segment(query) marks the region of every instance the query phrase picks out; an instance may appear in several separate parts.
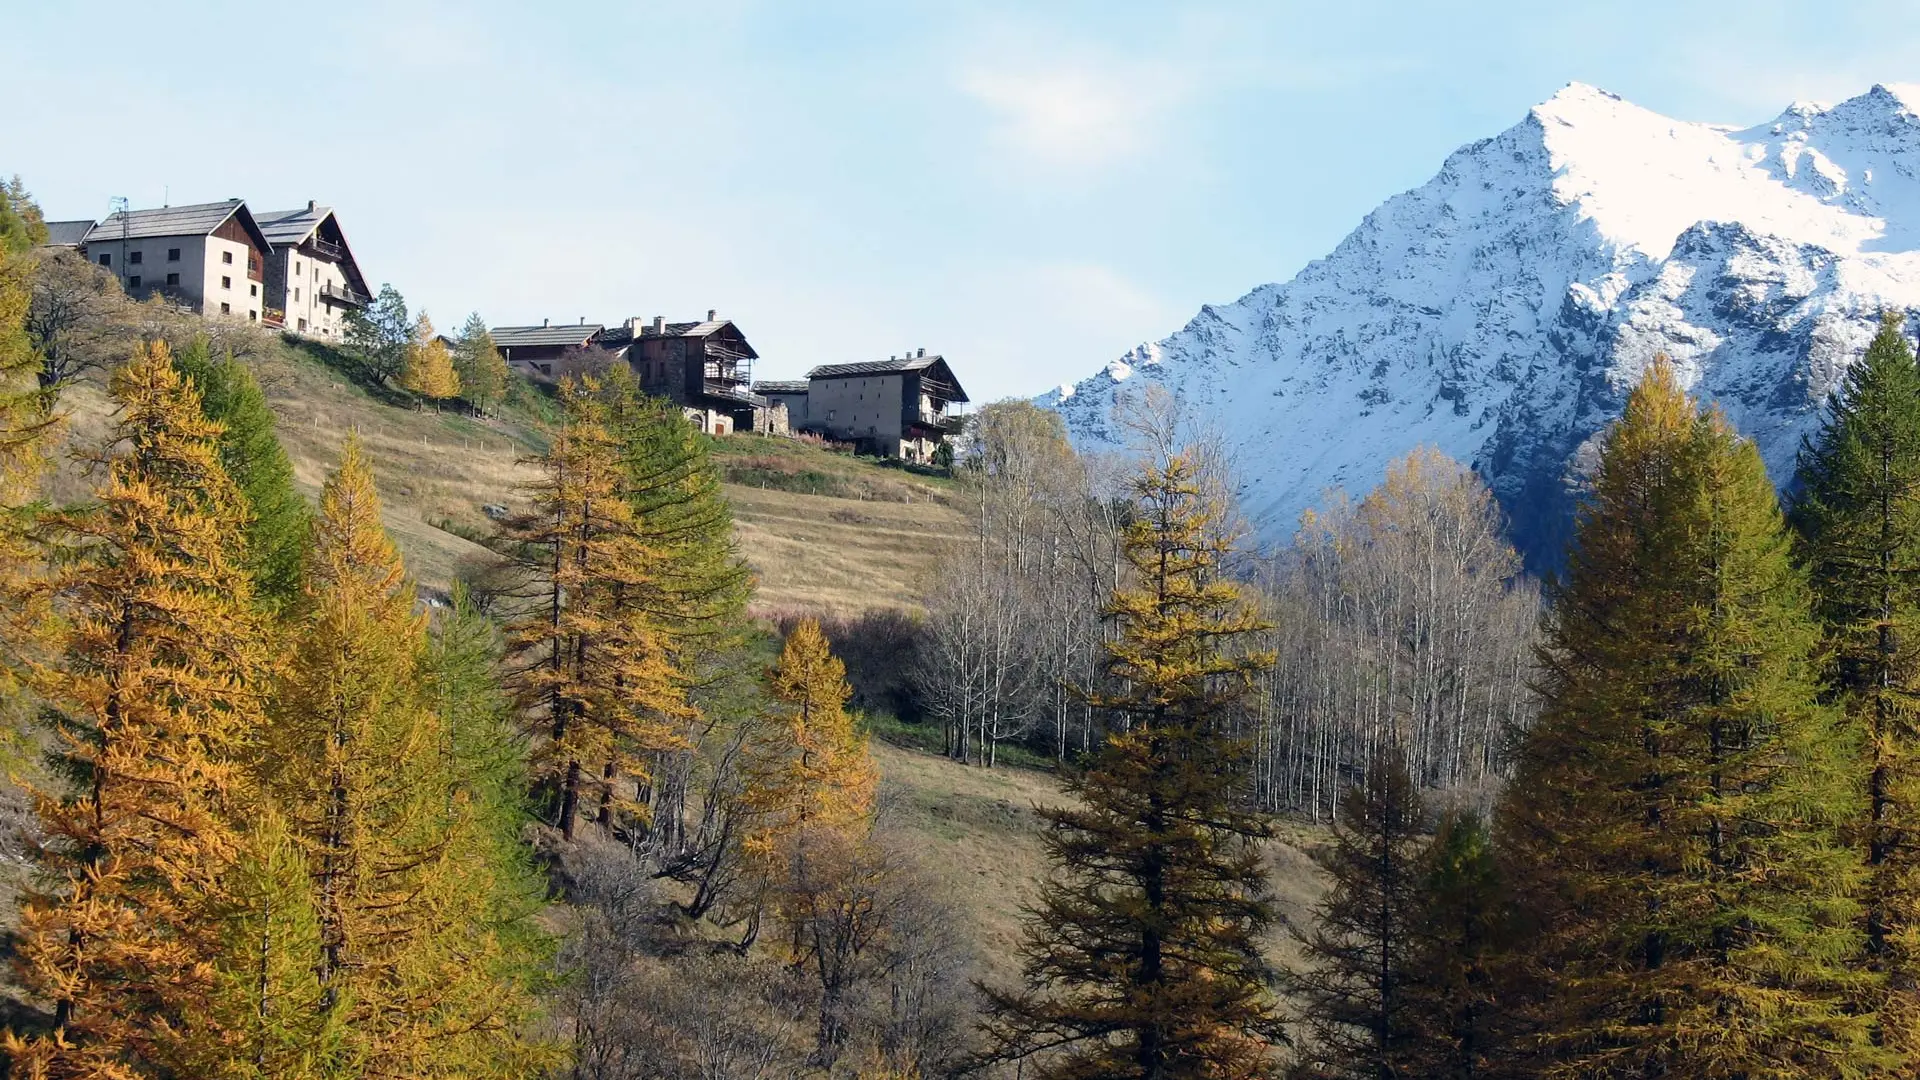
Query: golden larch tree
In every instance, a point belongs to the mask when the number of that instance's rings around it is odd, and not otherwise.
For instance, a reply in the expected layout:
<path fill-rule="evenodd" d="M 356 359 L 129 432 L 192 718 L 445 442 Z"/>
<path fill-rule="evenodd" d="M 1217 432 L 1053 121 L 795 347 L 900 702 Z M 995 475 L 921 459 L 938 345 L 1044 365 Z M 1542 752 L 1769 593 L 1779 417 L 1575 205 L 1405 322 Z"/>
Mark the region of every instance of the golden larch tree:
<path fill-rule="evenodd" d="M 555 817 L 564 837 L 572 838 L 583 798 L 597 790 L 609 817 L 619 778 L 644 780 L 653 754 L 683 745 L 680 734 L 690 713 L 687 676 L 673 656 L 669 631 L 636 599 L 657 593 L 653 570 L 659 554 L 638 534 L 633 506 L 625 499 L 618 443 L 607 427 L 605 405 L 596 399 L 597 384 L 570 384 L 562 388 L 563 421 L 540 465 L 544 475 L 532 488 L 533 509 L 506 524 L 502 535 L 516 555 L 526 583 L 525 608 L 507 629 L 514 662 L 510 674 L 526 724 L 540 739 L 535 758 L 535 777 L 553 797 Z"/>
<path fill-rule="evenodd" d="M 843 662 L 834 657 L 816 619 L 806 619 L 789 633 L 778 663 L 767 675 L 769 706 L 758 718 L 742 764 L 743 805 L 751 823 L 742 844 L 749 858 L 777 863 L 785 857 L 795 837 L 815 828 L 861 833 L 871 820 L 877 775 L 865 736 L 858 732 L 845 706 L 851 695 Z"/>
<path fill-rule="evenodd" d="M 1715 412 L 1701 413 L 1664 358 L 1651 364 L 1607 438 L 1590 492 L 1580 509 L 1567 577 L 1556 591 L 1541 657 L 1542 715 L 1517 748 L 1517 776 L 1502 797 L 1497 818 L 1498 854 L 1530 932 L 1520 940 L 1516 982 L 1539 993 L 1510 995 L 1508 1008 L 1529 1018 L 1547 1075 L 1769 1079 L 1886 1075 L 1887 1058 L 1847 968 L 1861 943 L 1854 892 L 1863 875 L 1841 833 L 1858 799 L 1844 769 L 1854 750 L 1833 712 L 1818 705 L 1813 660 L 1818 634 L 1771 483 L 1757 450 Z"/>
<path fill-rule="evenodd" d="M 439 336 L 427 315 L 423 311 L 415 322 L 411 341 L 407 348 L 401 376 L 401 387 L 423 397 L 438 401 L 457 397 L 462 389 L 450 350 Z"/>
<path fill-rule="evenodd" d="M 1233 551 L 1225 508 L 1204 482 L 1194 458 L 1176 451 L 1144 468 L 1133 482 L 1134 519 L 1125 532 L 1123 553 L 1132 580 L 1114 593 L 1105 611 L 1120 630 L 1107 647 L 1107 670 L 1118 690 L 1090 694 L 1114 732 L 1085 769 L 1065 784 L 1079 805 L 1043 809 L 1046 854 L 1055 869 L 1032 912 L 1023 946 L 1025 980 L 1017 989 L 986 987 L 988 1048 L 974 1064 L 1030 1060 L 1038 1077 L 1225 1080 L 1273 1075 L 1273 1044 L 1283 1040 L 1260 940 L 1274 919 L 1256 840 L 1269 834 L 1261 820 L 1240 805 L 1246 750 L 1230 732 L 1231 712 L 1272 656 L 1238 646 L 1265 628 L 1222 567 Z"/>
<path fill-rule="evenodd" d="M 173 1075 L 210 1051 L 238 1045 L 245 1033 L 218 1028 L 215 967 L 227 921 L 238 905 L 228 875 L 244 848 L 243 826 L 257 800 L 244 766 L 262 719 L 260 706 L 271 668 L 243 562 L 244 503 L 216 456 L 219 428 L 204 420 L 195 394 L 158 343 L 143 347 L 111 380 L 117 416 L 94 505 L 55 516 L 49 524 L 66 546 L 57 571 L 44 585 L 63 619 L 60 657 L 33 670 L 35 686 L 58 712 L 61 750 L 74 786 L 32 792 L 46 837 L 38 849 L 43 873 L 22 906 L 17 970 L 25 986 L 54 1005 L 54 1030 L 42 1039 L 7 1039 L 19 1075 L 52 1077 Z"/>
<path fill-rule="evenodd" d="M 303 853 L 315 916 L 314 957 L 325 1066 L 364 1076 L 510 1076 L 535 1054 L 515 1023 L 526 1009 L 517 988 L 494 983 L 500 943 L 493 929 L 492 843 L 477 833 L 469 795 L 445 752 L 445 721 L 430 699 L 425 618 L 415 612 L 415 591 L 380 520 L 380 499 L 359 443 L 349 439 L 337 472 L 326 480 L 307 558 L 306 592 L 297 608 L 292 662 L 273 699 L 264 772 Z"/>
<path fill-rule="evenodd" d="M 511 1020 L 524 1008 L 513 988 L 492 984 L 499 943 L 490 927 L 492 847 L 476 832 L 467 795 L 445 753 L 444 721 L 430 700 L 425 617 L 415 612 L 415 591 L 380 520 L 380 506 L 370 467 L 352 439 L 324 488 L 307 559 L 306 594 L 296 610 L 292 662 L 273 700 L 264 772 L 304 853 L 316 917 L 313 965 L 319 979 L 317 1009 L 329 1018 L 328 1064 L 358 1076 L 408 1077 L 509 1075 L 526 1061 L 526 1046 Z"/>

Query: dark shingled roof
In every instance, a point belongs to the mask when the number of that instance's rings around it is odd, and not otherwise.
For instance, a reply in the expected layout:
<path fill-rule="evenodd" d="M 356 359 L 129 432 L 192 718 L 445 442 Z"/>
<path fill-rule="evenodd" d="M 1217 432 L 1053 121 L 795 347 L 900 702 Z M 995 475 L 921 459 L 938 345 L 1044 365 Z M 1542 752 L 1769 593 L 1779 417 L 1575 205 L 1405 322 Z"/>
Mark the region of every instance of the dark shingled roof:
<path fill-rule="evenodd" d="M 937 355 L 904 357 L 887 361 L 861 362 L 818 366 L 809 372 L 809 379 L 825 379 L 872 375 L 881 375 L 917 371 L 941 362 L 943 358 Z"/>
<path fill-rule="evenodd" d="M 496 346 L 503 348 L 545 346 L 582 346 L 604 329 L 603 324 L 563 324 L 551 326 L 493 327 L 489 332 Z"/>
<path fill-rule="evenodd" d="M 263 211 L 256 215 L 256 220 L 269 242 L 276 246 L 296 245 L 305 241 L 332 211 L 330 207 L 316 206 L 310 209 L 305 207 L 294 210 L 276 211 Z"/>
<path fill-rule="evenodd" d="M 88 233 L 97 223 L 91 219 L 45 222 L 48 236 L 45 246 L 56 247 L 75 247 L 84 241 Z"/>
<path fill-rule="evenodd" d="M 782 394 L 805 394 L 810 386 L 806 380 L 775 380 L 773 381 L 761 381 L 753 383 L 753 389 L 755 393 L 763 395 Z"/>
<path fill-rule="evenodd" d="M 243 224 L 264 244 L 271 245 L 260 232 L 241 200 L 234 199 L 221 202 L 116 212 L 94 226 L 87 235 L 87 242 L 91 243 L 176 236 L 210 235 L 236 213 L 243 215 Z"/>

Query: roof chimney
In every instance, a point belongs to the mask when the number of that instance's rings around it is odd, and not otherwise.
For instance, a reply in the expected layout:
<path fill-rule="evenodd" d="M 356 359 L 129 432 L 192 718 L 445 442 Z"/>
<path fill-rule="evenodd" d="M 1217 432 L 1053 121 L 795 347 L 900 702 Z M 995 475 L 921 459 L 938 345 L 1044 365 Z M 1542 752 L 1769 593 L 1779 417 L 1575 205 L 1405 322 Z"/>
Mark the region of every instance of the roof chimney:
<path fill-rule="evenodd" d="M 917 349 L 917 357 L 923 357 L 926 355 L 924 347 Z"/>
<path fill-rule="evenodd" d="M 655 315 L 652 325 L 652 334 L 656 336 L 664 335 L 664 316 Z"/>
<path fill-rule="evenodd" d="M 584 315 L 579 317 L 578 325 L 584 326 Z"/>
<path fill-rule="evenodd" d="M 543 328 L 549 326 L 549 318 L 543 317 L 542 324 Z"/>
<path fill-rule="evenodd" d="M 717 309 L 708 309 L 706 321 L 708 322 L 712 322 L 716 321 L 717 315 Z"/>
<path fill-rule="evenodd" d="M 310 198 L 307 205 L 308 212 L 311 213 L 317 209 L 316 201 Z"/>

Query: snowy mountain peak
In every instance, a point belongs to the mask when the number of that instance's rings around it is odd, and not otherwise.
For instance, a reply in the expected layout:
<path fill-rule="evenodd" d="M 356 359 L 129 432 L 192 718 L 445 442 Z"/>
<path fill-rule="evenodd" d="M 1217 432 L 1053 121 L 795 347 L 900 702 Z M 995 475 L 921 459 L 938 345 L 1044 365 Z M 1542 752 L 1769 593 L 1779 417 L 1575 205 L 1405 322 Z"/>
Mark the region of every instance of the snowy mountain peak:
<path fill-rule="evenodd" d="M 1835 105 L 1794 104 L 1772 121 L 1747 128 L 1674 120 L 1577 81 L 1568 85 L 1507 131 L 1454 152 L 1430 182 L 1385 201 L 1333 250 L 1286 283 L 1258 287 L 1233 304 L 1204 307 L 1182 331 L 1111 362 L 1093 377 L 1045 395 L 1084 445 L 1112 443 L 1114 401 L 1145 383 L 1161 383 L 1216 420 L 1241 447 L 1248 508 L 1270 537 L 1284 537 L 1325 486 L 1372 487 L 1388 460 L 1423 442 L 1475 463 L 1495 487 L 1536 565 L 1556 561 L 1581 460 L 1653 355 L 1672 356 L 1687 384 L 1715 400 L 1760 443 L 1777 478 L 1787 479 L 1799 438 L 1885 307 L 1920 310 L 1920 85 L 1884 84 Z"/>

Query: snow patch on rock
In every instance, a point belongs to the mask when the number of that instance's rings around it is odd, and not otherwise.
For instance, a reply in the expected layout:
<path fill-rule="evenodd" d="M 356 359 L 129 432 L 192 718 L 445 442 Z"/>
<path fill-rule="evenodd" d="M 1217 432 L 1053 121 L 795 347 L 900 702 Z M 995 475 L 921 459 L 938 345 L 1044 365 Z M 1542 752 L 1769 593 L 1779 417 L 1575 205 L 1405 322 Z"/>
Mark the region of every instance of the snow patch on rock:
<path fill-rule="evenodd" d="M 1788 480 L 1797 446 L 1827 394 L 1864 345 L 1882 308 L 1920 310 L 1920 85 L 1879 86 L 1837 105 L 1795 104 L 1767 123 L 1747 128 L 1677 121 L 1577 82 L 1533 109 L 1513 128 L 1455 151 L 1428 183 L 1385 201 L 1334 249 L 1283 284 L 1261 285 L 1231 304 L 1206 306 L 1173 336 L 1137 347 L 1092 377 L 1039 398 L 1062 413 L 1080 445 L 1109 448 L 1123 441 L 1112 416 L 1116 401 L 1157 383 L 1206 411 L 1237 448 L 1246 508 L 1270 539 L 1283 539 L 1328 485 L 1371 488 L 1391 459 L 1424 442 L 1472 463 L 1488 477 L 1536 566 L 1557 562 L 1584 460 L 1638 375 L 1656 354 L 1672 356 L 1688 386 L 1719 404 L 1760 446 L 1777 480 Z"/>

